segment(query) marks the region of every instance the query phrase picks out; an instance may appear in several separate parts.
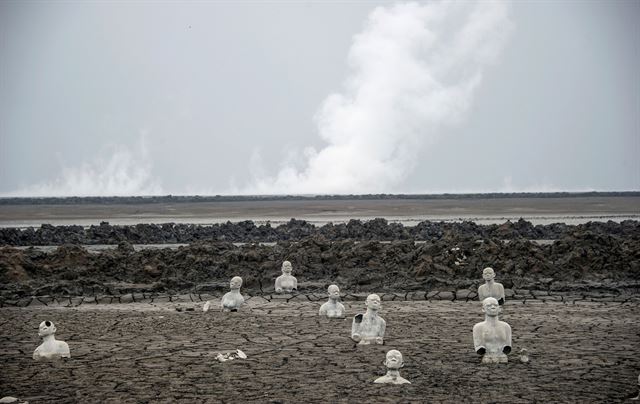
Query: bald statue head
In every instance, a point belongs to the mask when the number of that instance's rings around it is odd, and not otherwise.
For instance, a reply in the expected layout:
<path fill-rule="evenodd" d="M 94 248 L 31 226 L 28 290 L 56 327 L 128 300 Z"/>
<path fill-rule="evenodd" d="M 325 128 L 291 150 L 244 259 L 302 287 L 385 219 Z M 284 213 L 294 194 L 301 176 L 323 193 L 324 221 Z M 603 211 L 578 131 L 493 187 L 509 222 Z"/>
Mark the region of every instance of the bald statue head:
<path fill-rule="evenodd" d="M 282 264 L 281 269 L 283 274 L 285 274 L 290 275 L 292 272 L 292 265 L 290 261 L 284 261 Z"/>
<path fill-rule="evenodd" d="M 381 306 L 381 301 L 380 297 L 376 294 L 369 294 L 367 298 L 365 304 L 368 309 L 375 311 L 379 310 Z"/>
<path fill-rule="evenodd" d="M 41 337 L 45 337 L 45 336 L 54 334 L 56 332 L 56 328 L 54 324 L 52 322 L 48 321 L 44 321 L 40 323 L 39 328 L 38 335 Z"/>
<path fill-rule="evenodd" d="M 230 289 L 233 290 L 238 290 L 241 288 L 243 281 L 241 277 L 237 276 L 236 276 L 232 278 L 230 282 Z"/>
<path fill-rule="evenodd" d="M 498 300 L 492 297 L 487 297 L 489 298 L 484 299 L 482 303 L 482 311 L 487 315 L 493 317 L 497 316 L 501 311 L 501 308 L 498 302 Z"/>
<path fill-rule="evenodd" d="M 495 279 L 495 274 L 494 270 L 490 267 L 488 267 L 483 270 L 483 278 L 485 281 L 489 281 Z"/>
<path fill-rule="evenodd" d="M 403 358 L 401 353 L 397 350 L 389 350 L 386 355 L 386 359 L 384 363 L 387 368 L 396 370 L 401 368 L 402 366 L 403 368 Z"/>
<path fill-rule="evenodd" d="M 328 295 L 330 299 L 335 300 L 339 299 L 340 295 L 340 291 L 338 286 L 334 284 L 328 287 Z"/>

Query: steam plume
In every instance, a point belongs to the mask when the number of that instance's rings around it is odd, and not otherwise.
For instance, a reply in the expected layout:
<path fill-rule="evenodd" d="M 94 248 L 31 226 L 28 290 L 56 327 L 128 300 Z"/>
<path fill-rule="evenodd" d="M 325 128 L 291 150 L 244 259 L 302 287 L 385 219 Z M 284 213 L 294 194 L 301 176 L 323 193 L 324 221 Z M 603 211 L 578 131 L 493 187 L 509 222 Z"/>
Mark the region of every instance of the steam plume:
<path fill-rule="evenodd" d="M 97 158 L 91 162 L 84 161 L 80 166 L 63 167 L 61 175 L 52 181 L 32 185 L 4 195 L 5 196 L 52 197 L 81 196 L 117 196 L 140 195 L 157 195 L 163 193 L 160 183 L 152 177 L 151 172 L 152 165 L 145 146 L 144 138 L 141 138 L 137 150 L 133 151 L 129 148 L 122 146 L 114 146 L 102 154 L 109 155 L 109 159 Z"/>
<path fill-rule="evenodd" d="M 257 177 L 245 192 L 263 194 L 292 194 L 391 192 L 402 183 L 415 164 L 419 150 L 435 140 L 441 127 L 459 121 L 469 108 L 474 92 L 482 80 L 483 70 L 497 59 L 512 27 L 508 14 L 508 6 L 505 2 L 483 1 L 477 3 L 463 2 L 409 3 L 377 8 L 370 13 L 363 31 L 355 36 L 348 57 L 349 73 L 342 92 L 329 95 L 322 104 L 315 118 L 320 136 L 328 144 L 320 150 L 306 149 L 306 162 L 302 170 L 287 164 L 275 177 Z"/>

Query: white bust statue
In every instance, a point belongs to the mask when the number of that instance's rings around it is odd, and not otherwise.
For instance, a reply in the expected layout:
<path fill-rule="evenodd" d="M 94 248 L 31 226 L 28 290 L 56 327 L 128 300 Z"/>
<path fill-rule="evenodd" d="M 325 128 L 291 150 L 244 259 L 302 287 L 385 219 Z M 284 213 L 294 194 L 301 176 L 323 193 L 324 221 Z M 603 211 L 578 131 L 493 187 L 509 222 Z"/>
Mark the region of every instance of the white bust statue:
<path fill-rule="evenodd" d="M 328 292 L 329 300 L 322 305 L 319 310 L 319 316 L 325 316 L 328 318 L 344 318 L 345 314 L 345 310 L 344 305 L 339 302 L 340 295 L 340 291 L 337 285 L 330 285 L 328 288 Z"/>
<path fill-rule="evenodd" d="M 38 335 L 43 338 L 43 343 L 36 348 L 33 354 L 33 359 L 38 360 L 47 360 L 63 358 L 71 358 L 68 344 L 63 341 L 56 340 L 54 336 L 56 329 L 55 325 L 49 321 L 43 321 L 39 326 L 39 330 Z"/>
<path fill-rule="evenodd" d="M 291 275 L 292 269 L 292 264 L 288 261 L 284 261 L 282 264 L 282 275 L 276 278 L 275 285 L 275 289 L 276 293 L 289 293 L 294 290 L 297 290 L 297 279 Z"/>
<path fill-rule="evenodd" d="M 354 316 L 352 324 L 352 331 L 351 338 L 360 344 L 367 345 L 372 343 L 379 344 L 383 344 L 383 340 L 386 327 L 386 323 L 384 319 L 377 314 L 377 313 L 381 306 L 381 302 L 380 297 L 376 294 L 370 294 L 367 298 L 365 304 L 367 308 L 366 313 Z"/>
<path fill-rule="evenodd" d="M 638 385 L 639 391 L 638 396 L 634 397 L 629 400 L 636 401 L 640 400 L 640 374 L 638 377 Z"/>
<path fill-rule="evenodd" d="M 399 375 L 399 369 L 404 366 L 403 361 L 402 354 L 397 350 L 391 350 L 387 352 L 386 357 L 384 364 L 387 368 L 387 373 L 383 376 L 376 379 L 373 383 L 386 384 L 409 384 L 411 383 Z"/>
<path fill-rule="evenodd" d="M 222 298 L 221 303 L 222 311 L 225 312 L 238 311 L 238 310 L 244 302 L 244 298 L 240 293 L 240 289 L 242 285 L 242 277 L 236 276 L 231 279 L 230 284 L 230 292 L 227 292 Z"/>
<path fill-rule="evenodd" d="M 505 294 L 503 285 L 499 283 L 495 282 L 495 273 L 493 269 L 488 267 L 483 270 L 483 279 L 485 280 L 485 284 L 481 285 L 478 289 L 478 296 L 480 301 L 484 301 L 486 298 L 491 297 L 495 298 L 498 301 L 499 305 L 503 305 L 505 301 Z"/>
<path fill-rule="evenodd" d="M 497 300 L 491 296 L 483 300 L 483 311 L 485 314 L 485 321 L 475 324 L 473 328 L 473 335 L 475 350 L 479 355 L 483 355 L 482 363 L 504 363 L 508 362 L 507 356 L 510 352 L 512 343 L 511 336 L 511 327 L 505 322 L 498 320 L 498 314 L 502 311 Z"/>

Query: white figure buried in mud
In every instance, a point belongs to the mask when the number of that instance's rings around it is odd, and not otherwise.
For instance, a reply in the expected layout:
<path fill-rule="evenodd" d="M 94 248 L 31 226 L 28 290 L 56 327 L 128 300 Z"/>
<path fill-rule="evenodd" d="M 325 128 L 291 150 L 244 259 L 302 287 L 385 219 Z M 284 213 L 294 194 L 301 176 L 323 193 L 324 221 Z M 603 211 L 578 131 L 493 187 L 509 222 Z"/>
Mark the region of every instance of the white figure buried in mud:
<path fill-rule="evenodd" d="M 325 316 L 328 318 L 344 318 L 345 314 L 345 310 L 344 305 L 339 302 L 340 295 L 340 291 L 337 285 L 330 285 L 328 288 L 328 292 L 329 300 L 322 305 L 319 310 L 319 316 Z"/>
<path fill-rule="evenodd" d="M 400 376 L 399 369 L 404 366 L 403 361 L 402 354 L 397 350 L 389 350 L 386 355 L 386 359 L 384 363 L 387 368 L 387 373 L 383 376 L 376 379 L 373 383 L 384 384 L 410 384 L 409 381 Z"/>
<path fill-rule="evenodd" d="M 495 273 L 493 269 L 488 267 L 483 270 L 483 279 L 485 280 L 485 284 L 481 285 L 478 289 L 478 296 L 480 301 L 484 301 L 486 298 L 491 297 L 495 298 L 498 301 L 499 305 L 503 305 L 505 301 L 505 294 L 503 285 L 499 283 L 495 282 Z"/>
<path fill-rule="evenodd" d="M 276 293 L 289 293 L 297 289 L 297 279 L 291 275 L 292 269 L 292 264 L 288 261 L 284 261 L 282 264 L 282 275 L 276 278 L 275 283 L 275 289 Z"/>
<path fill-rule="evenodd" d="M 512 344 L 511 327 L 505 322 L 498 320 L 498 314 L 502 311 L 497 300 L 492 297 L 488 297 L 483 302 L 483 311 L 485 314 L 485 321 L 475 324 L 473 328 L 473 337 L 475 350 L 479 355 L 483 355 L 482 363 L 508 363 L 507 355 L 511 350 Z"/>
<path fill-rule="evenodd" d="M 244 297 L 240 294 L 240 290 L 243 281 L 241 277 L 236 276 L 231 279 L 230 284 L 230 292 L 228 292 L 222 297 L 221 303 L 222 311 L 225 312 L 238 311 L 238 310 L 244 302 Z"/>
<path fill-rule="evenodd" d="M 386 328 L 386 323 L 384 319 L 377 314 L 377 313 L 381 306 L 380 296 L 374 294 L 369 294 L 365 303 L 367 309 L 365 314 L 359 314 L 353 317 L 351 338 L 355 341 L 362 345 L 375 344 L 383 344 L 383 340 Z"/>
<path fill-rule="evenodd" d="M 640 374 L 638 377 L 638 387 L 639 391 L 637 396 L 636 397 L 629 399 L 632 401 L 639 401 L 640 399 Z"/>
<path fill-rule="evenodd" d="M 56 329 L 55 325 L 49 321 L 43 321 L 39 326 L 39 330 L 38 335 L 43 338 L 43 343 L 36 348 L 33 354 L 33 359 L 38 360 L 50 360 L 64 358 L 70 358 L 70 352 L 68 344 L 63 341 L 56 340 L 54 336 Z"/>

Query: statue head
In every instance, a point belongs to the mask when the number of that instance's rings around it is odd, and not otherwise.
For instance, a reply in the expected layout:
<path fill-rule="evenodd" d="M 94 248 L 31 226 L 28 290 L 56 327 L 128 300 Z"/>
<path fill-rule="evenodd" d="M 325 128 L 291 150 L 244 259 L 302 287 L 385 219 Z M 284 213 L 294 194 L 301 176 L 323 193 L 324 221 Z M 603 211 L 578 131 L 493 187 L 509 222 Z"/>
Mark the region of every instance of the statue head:
<path fill-rule="evenodd" d="M 328 294 L 331 299 L 336 300 L 340 297 L 340 291 L 338 286 L 334 284 L 333 284 L 328 287 Z"/>
<path fill-rule="evenodd" d="M 292 271 L 292 264 L 289 262 L 291 261 L 284 261 L 282 264 L 282 273 L 285 274 L 290 275 Z"/>
<path fill-rule="evenodd" d="M 375 310 L 379 310 L 381 306 L 381 301 L 380 297 L 376 294 L 369 294 L 367 298 L 365 304 L 368 309 Z"/>
<path fill-rule="evenodd" d="M 387 368 L 396 370 L 402 368 L 403 366 L 403 358 L 401 353 L 397 350 L 389 350 L 386 355 L 386 359 L 384 363 Z"/>
<path fill-rule="evenodd" d="M 501 311 L 501 308 L 496 298 L 490 297 L 488 297 L 483 300 L 482 304 L 483 308 L 482 309 L 484 313 L 488 315 L 493 317 L 498 315 Z"/>
<path fill-rule="evenodd" d="M 48 321 L 44 321 L 40 323 L 38 335 L 41 337 L 45 337 L 45 336 L 54 334 L 56 332 L 56 328 L 54 324 L 52 322 Z"/>
<path fill-rule="evenodd" d="M 494 270 L 490 267 L 488 267 L 483 270 L 483 279 L 486 281 L 492 280 L 495 278 L 495 274 Z"/>
<path fill-rule="evenodd" d="M 242 284 L 243 281 L 241 277 L 237 276 L 236 276 L 232 278 L 230 282 L 230 289 L 234 290 L 238 290 L 241 288 Z"/>

